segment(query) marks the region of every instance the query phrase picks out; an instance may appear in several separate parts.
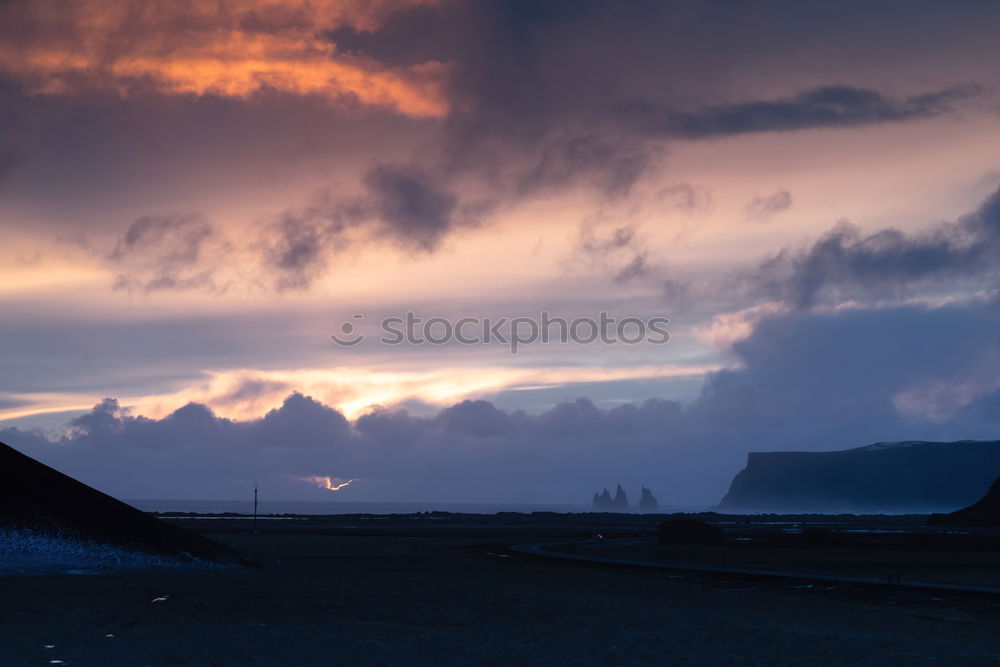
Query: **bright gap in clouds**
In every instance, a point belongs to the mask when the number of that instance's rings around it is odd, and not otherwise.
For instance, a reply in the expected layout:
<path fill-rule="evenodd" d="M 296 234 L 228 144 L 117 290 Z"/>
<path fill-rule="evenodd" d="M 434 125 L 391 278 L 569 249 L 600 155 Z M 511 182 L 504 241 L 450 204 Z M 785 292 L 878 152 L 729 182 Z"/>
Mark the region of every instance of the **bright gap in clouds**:
<path fill-rule="evenodd" d="M 167 494 L 242 488 L 265 467 L 289 495 L 397 497 L 433 491 L 443 498 L 580 497 L 621 478 L 655 476 L 658 496 L 714 498 L 752 449 L 840 448 L 905 437 L 976 437 L 995 429 L 995 317 L 1000 260 L 997 7 L 989 3 L 748 3 L 737 12 L 725 4 L 645 3 L 499 3 L 315 0 L 149 3 L 121 0 L 10 0 L 0 3 L 0 410 L 5 435 L 121 491 L 157 488 Z M 516 356 L 490 346 L 334 348 L 328 336 L 359 312 L 368 324 L 409 311 L 440 317 L 598 314 L 669 317 L 671 342 L 663 346 L 535 346 Z"/>
<path fill-rule="evenodd" d="M 390 406 L 413 401 L 441 408 L 470 396 L 480 396 L 508 391 L 528 391 L 584 383 L 600 383 L 630 380 L 700 377 L 719 368 L 715 364 L 697 367 L 666 365 L 620 368 L 593 367 L 587 368 L 448 367 L 425 371 L 385 372 L 346 367 L 326 370 L 278 371 L 241 370 L 210 372 L 206 382 L 168 394 L 145 396 L 123 396 L 118 399 L 135 412 L 153 418 L 161 418 L 189 402 L 204 404 L 220 416 L 235 419 L 254 419 L 279 406 L 290 392 L 299 391 L 338 409 L 352 420 L 375 406 Z M 20 419 L 27 416 L 88 409 L 102 398 L 83 395 L 30 395 L 10 396 L 24 405 L 0 409 L 0 420 Z"/>

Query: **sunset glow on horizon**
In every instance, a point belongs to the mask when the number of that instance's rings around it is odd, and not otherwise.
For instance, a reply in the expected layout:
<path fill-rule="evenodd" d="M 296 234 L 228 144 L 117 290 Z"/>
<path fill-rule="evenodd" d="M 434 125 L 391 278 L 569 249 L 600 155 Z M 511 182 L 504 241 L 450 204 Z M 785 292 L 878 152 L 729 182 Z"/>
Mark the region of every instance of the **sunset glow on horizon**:
<path fill-rule="evenodd" d="M 666 505 L 715 502 L 751 450 L 838 449 L 884 440 L 995 438 L 999 419 L 1000 116 L 997 105 L 1000 7 L 988 3 L 851 5 L 803 3 L 472 3 L 453 0 L 248 0 L 162 3 L 14 0 L 0 5 L 0 217 L 5 241 L 0 246 L 0 440 L 123 497 L 239 497 L 249 480 L 264 479 L 271 493 L 291 499 L 407 499 L 564 501 L 622 479 L 651 485 Z M 592 341 L 532 339 L 512 346 L 480 323 L 519 320 L 527 332 L 544 314 L 571 322 L 611 316 L 631 333 L 658 317 L 669 321 L 669 341 Z M 384 322 L 411 313 L 435 322 L 429 341 L 385 343 Z"/>

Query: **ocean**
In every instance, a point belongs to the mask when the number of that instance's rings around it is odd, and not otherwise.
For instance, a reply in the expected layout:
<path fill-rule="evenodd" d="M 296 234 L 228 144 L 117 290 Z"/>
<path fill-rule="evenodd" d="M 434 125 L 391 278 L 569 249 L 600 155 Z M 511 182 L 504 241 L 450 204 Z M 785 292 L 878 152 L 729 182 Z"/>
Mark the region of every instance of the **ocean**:
<path fill-rule="evenodd" d="M 518 512 L 522 513 L 541 512 L 576 513 L 594 511 L 590 504 L 522 504 L 423 502 L 364 502 L 342 501 L 285 501 L 261 499 L 258 506 L 259 515 L 299 514 L 307 515 L 364 514 L 408 514 L 434 511 L 476 514 L 495 514 L 501 512 Z M 141 510 L 151 512 L 186 512 L 204 514 L 234 513 L 252 515 L 254 506 L 250 500 L 194 500 L 124 499 L 127 503 Z M 679 507 L 660 507 L 656 513 L 702 511 L 707 508 Z M 630 512 L 641 512 L 636 508 L 630 508 Z"/>

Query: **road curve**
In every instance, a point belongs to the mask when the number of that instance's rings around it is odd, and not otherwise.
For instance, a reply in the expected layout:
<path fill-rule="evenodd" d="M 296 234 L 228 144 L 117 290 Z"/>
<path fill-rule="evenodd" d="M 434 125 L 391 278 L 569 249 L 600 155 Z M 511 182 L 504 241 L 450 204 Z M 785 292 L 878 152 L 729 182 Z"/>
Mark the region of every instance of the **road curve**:
<path fill-rule="evenodd" d="M 796 573 L 784 571 L 748 569 L 702 565 L 687 563 L 672 563 L 611 558 L 573 553 L 552 551 L 552 547 L 595 544 L 595 540 L 577 540 L 556 542 L 523 544 L 512 546 L 511 550 L 518 553 L 556 559 L 569 560 L 619 566 L 664 570 L 743 575 L 792 579 L 799 581 L 813 581 L 898 587 L 905 588 L 996 594 L 1000 594 L 1000 588 L 953 584 L 943 584 L 902 579 L 851 577 L 806 573 Z M 620 543 L 642 541 L 632 538 L 614 541 Z"/>

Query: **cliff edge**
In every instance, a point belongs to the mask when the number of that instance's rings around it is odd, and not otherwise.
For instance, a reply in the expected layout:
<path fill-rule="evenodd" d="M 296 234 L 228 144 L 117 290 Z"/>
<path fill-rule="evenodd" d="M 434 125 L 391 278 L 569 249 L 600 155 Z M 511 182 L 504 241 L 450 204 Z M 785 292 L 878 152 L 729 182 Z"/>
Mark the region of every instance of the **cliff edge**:
<path fill-rule="evenodd" d="M 877 444 L 840 451 L 812 452 L 754 452 L 749 454 L 746 467 L 736 475 L 718 508 L 725 511 L 850 513 L 945 512 L 969 505 L 981 497 L 1000 474 L 1000 441 L 969 441 L 947 442 L 907 441 Z"/>

